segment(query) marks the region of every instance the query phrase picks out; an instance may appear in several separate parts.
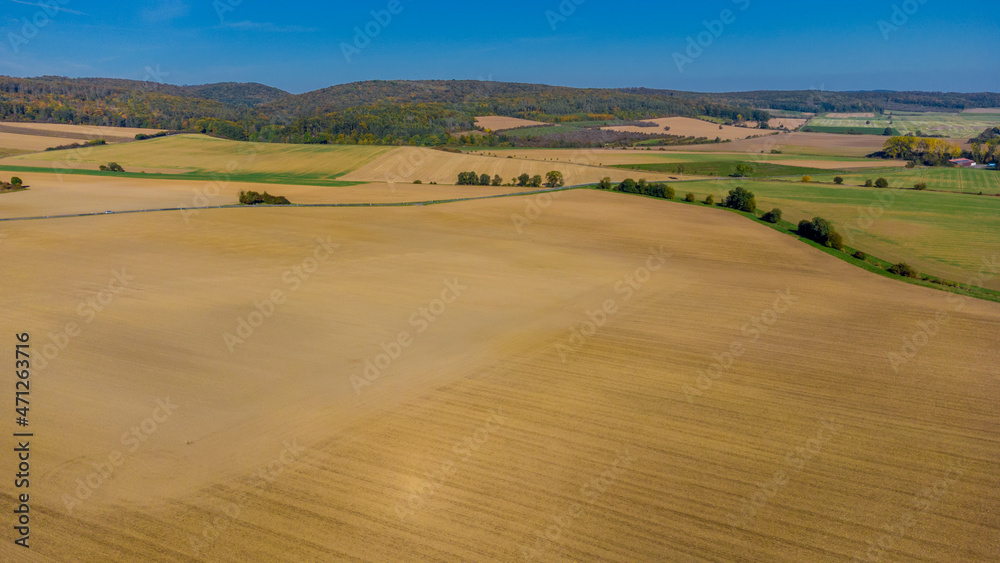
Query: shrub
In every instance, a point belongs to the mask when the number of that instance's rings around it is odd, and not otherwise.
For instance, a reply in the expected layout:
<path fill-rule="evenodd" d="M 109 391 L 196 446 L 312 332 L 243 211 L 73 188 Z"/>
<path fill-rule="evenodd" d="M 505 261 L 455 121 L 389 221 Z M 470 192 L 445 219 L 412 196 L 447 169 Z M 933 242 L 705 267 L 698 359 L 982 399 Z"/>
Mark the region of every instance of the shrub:
<path fill-rule="evenodd" d="M 865 182 L 864 187 L 873 187 L 874 184 L 872 180 L 871 179 L 867 179 Z"/>
<path fill-rule="evenodd" d="M 842 236 L 839 232 L 834 231 L 828 236 L 827 246 L 843 252 L 845 249 Z"/>
<path fill-rule="evenodd" d="M 715 205 L 714 195 L 709 194 L 703 202 L 705 205 L 709 205 L 711 206 Z"/>
<path fill-rule="evenodd" d="M 485 186 L 489 186 L 491 182 L 491 179 L 488 174 L 481 174 L 483 175 L 479 176 L 478 185 Z"/>
<path fill-rule="evenodd" d="M 754 169 L 751 165 L 744 163 L 738 163 L 735 168 L 735 172 L 731 177 L 745 177 L 749 176 L 754 173 Z"/>
<path fill-rule="evenodd" d="M 927 188 L 927 184 L 923 182 L 921 182 L 914 185 L 914 189 L 920 191 L 926 190 Z"/>
<path fill-rule="evenodd" d="M 887 269 L 889 272 L 903 277 L 913 278 L 917 278 L 918 274 L 911 266 L 904 262 L 902 262 L 894 265 Z"/>
<path fill-rule="evenodd" d="M 861 251 L 856 251 L 853 255 L 853 257 L 859 260 L 866 261 L 868 257 L 867 254 Z"/>
<path fill-rule="evenodd" d="M 558 171 L 551 171 L 546 174 L 546 180 L 545 185 L 551 188 L 555 188 L 564 186 L 565 182 L 564 177 L 562 173 Z"/>
<path fill-rule="evenodd" d="M 268 205 L 288 205 L 291 203 L 284 196 L 274 196 L 265 191 L 262 194 L 254 191 L 245 192 L 241 191 L 239 197 L 240 204 L 245 205 L 257 205 L 261 204 Z"/>
<path fill-rule="evenodd" d="M 813 181 L 812 180 L 811 176 L 807 175 L 806 175 L 802 177 L 801 182 L 805 183 L 809 183 Z"/>
<path fill-rule="evenodd" d="M 532 187 L 541 187 L 542 185 L 543 180 L 541 175 L 536 175 L 531 178 L 529 185 Z"/>
<path fill-rule="evenodd" d="M 775 208 L 770 211 L 766 213 L 762 216 L 762 220 L 769 223 L 776 224 L 780 222 L 782 218 L 782 212 L 779 208 Z"/>
<path fill-rule="evenodd" d="M 503 183 L 503 179 L 499 175 L 495 175 L 492 181 L 492 185 L 495 186 L 499 186 Z"/>
<path fill-rule="evenodd" d="M 609 177 L 604 177 L 598 184 L 597 188 L 601 190 L 611 190 L 613 186 Z"/>
<path fill-rule="evenodd" d="M 473 171 L 469 172 L 465 172 L 459 173 L 457 183 L 459 185 L 479 185 L 480 177 L 476 172 Z"/>
<path fill-rule="evenodd" d="M 638 189 L 638 184 L 634 180 L 629 178 L 620 183 L 615 190 L 620 192 L 625 193 L 635 194 L 640 193 Z"/>
<path fill-rule="evenodd" d="M 916 162 L 912 160 L 911 160 L 907 162 L 906 167 L 908 169 L 912 169 L 916 167 Z"/>
<path fill-rule="evenodd" d="M 15 176 L 11 178 L 10 182 L 11 186 L 15 189 L 19 189 L 23 186 L 23 182 L 21 178 Z"/>
<path fill-rule="evenodd" d="M 756 201 L 753 193 L 741 187 L 737 187 L 729 192 L 729 196 L 724 199 L 724 206 L 734 209 L 746 212 L 754 212 L 756 209 Z"/>
<path fill-rule="evenodd" d="M 527 173 L 523 173 L 517 178 L 518 186 L 524 187 L 529 185 L 531 178 Z"/>
<path fill-rule="evenodd" d="M 416 180 L 412 183 L 415 184 L 422 184 L 422 181 L 420 180 Z"/>
<path fill-rule="evenodd" d="M 875 187 L 880 188 L 888 188 L 889 186 L 889 181 L 885 178 L 883 177 L 879 177 L 875 182 Z"/>
<path fill-rule="evenodd" d="M 695 194 L 691 193 L 687 193 L 685 197 L 685 201 L 688 202 L 695 202 L 696 198 Z"/>
<path fill-rule="evenodd" d="M 840 176 L 836 176 L 834 179 L 834 183 L 838 185 L 842 185 L 844 182 L 844 178 Z"/>
<path fill-rule="evenodd" d="M 814 217 L 812 221 L 803 220 L 798 224 L 797 231 L 800 235 L 821 244 L 826 245 L 829 241 L 832 233 L 836 232 L 831 223 L 820 217 Z"/>

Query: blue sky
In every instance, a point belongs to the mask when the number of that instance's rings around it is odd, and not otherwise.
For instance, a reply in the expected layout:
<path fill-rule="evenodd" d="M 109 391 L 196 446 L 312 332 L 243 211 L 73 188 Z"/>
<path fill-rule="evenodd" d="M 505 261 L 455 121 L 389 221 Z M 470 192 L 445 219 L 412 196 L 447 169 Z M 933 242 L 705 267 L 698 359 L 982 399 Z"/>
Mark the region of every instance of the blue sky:
<path fill-rule="evenodd" d="M 494 1 L 359 0 L 348 2 L 266 2 L 262 0 L 171 0 L 86 2 L 82 0 L 0 0 L 0 74 L 19 76 L 62 75 L 158 80 L 179 85 L 227 81 L 260 82 L 298 93 L 352 81 L 372 79 L 486 79 L 586 87 L 645 87 L 703 91 L 726 91 L 767 89 L 1000 91 L 1000 25 L 995 2 L 946 3 L 939 0 L 852 0 L 835 3 L 712 0 L 699 2 L 578 0 Z"/>

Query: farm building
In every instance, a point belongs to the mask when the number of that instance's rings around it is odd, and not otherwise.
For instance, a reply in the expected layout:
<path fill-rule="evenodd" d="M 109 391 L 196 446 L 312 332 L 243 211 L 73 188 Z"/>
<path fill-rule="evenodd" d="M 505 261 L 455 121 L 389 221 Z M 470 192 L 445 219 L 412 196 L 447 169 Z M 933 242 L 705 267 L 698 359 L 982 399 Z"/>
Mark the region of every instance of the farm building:
<path fill-rule="evenodd" d="M 976 166 L 976 162 L 972 160 L 963 158 L 953 159 L 949 161 L 953 164 L 960 167 L 972 167 Z"/>

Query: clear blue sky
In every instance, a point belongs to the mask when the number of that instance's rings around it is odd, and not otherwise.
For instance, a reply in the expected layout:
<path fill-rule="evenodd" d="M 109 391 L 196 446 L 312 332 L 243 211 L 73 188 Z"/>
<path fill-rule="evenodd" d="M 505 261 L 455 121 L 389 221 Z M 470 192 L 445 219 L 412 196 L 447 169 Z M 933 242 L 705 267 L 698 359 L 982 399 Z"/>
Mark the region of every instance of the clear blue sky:
<path fill-rule="evenodd" d="M 486 79 L 586 87 L 646 87 L 704 91 L 770 89 L 1000 91 L 1000 22 L 996 2 L 944 2 L 940 0 L 879 0 L 830 2 L 780 2 L 760 0 L 712 0 L 697 2 L 578 0 L 505 1 L 501 2 L 398 0 L 397 11 L 385 25 L 375 23 L 371 11 L 387 10 L 393 0 L 312 2 L 248 0 L 103 0 L 0 0 L 0 74 L 19 76 L 59 75 L 151 79 L 178 85 L 227 81 L 260 82 L 298 93 L 337 84 L 370 79 Z M 714 26 L 717 37 L 707 30 L 704 22 L 719 19 L 728 8 L 730 22 Z M 703 48 L 685 54 L 689 39 L 702 34 Z M 355 44 L 355 26 L 376 32 Z M 880 20 L 891 25 L 896 5 L 896 28 L 880 28 Z M 353 45 L 349 63 L 343 45 Z M 58 5 L 58 10 L 42 8 L 42 2 Z"/>

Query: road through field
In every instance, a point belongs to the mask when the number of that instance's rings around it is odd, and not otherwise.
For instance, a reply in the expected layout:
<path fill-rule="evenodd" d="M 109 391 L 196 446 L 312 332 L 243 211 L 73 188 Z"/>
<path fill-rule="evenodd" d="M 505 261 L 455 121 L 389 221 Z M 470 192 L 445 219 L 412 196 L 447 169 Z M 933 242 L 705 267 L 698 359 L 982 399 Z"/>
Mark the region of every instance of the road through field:
<path fill-rule="evenodd" d="M 884 545 L 884 560 L 989 560 L 1000 547 L 1000 442 L 996 437 L 1000 384 L 996 376 L 998 304 L 959 298 L 875 276 L 731 213 L 588 190 L 564 192 L 519 229 L 512 217 L 525 215 L 533 195 L 425 207 L 314 209 L 207 210 L 184 228 L 169 214 L 140 214 L 10 223 L 0 246 L 6 273 L 0 285 L 7 300 L 0 334 L 30 333 L 38 357 L 32 397 L 33 547 L 25 554 L 0 545 L 0 559 L 38 561 L 127 559 L 148 561 L 347 560 L 383 561 L 498 560 L 840 561 L 866 558 L 871 545 Z M 11 456 L 2 456 L 0 473 L 12 476 Z M 11 507 L 10 489 L 1 489 L 0 502 Z"/>

